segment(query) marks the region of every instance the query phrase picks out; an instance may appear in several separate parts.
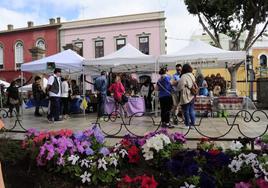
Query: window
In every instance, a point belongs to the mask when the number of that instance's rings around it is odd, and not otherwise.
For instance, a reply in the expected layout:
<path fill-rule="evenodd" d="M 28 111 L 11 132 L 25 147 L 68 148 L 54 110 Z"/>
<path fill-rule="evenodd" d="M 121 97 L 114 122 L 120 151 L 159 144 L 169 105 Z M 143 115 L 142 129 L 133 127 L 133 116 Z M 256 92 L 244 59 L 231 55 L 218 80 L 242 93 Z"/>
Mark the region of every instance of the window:
<path fill-rule="evenodd" d="M 104 41 L 102 40 L 97 40 L 99 41 L 95 41 L 95 58 L 102 57 L 104 56 Z"/>
<path fill-rule="evenodd" d="M 143 53 L 149 55 L 149 37 L 147 36 L 142 36 L 144 37 L 139 37 L 139 50 Z"/>
<path fill-rule="evenodd" d="M 83 42 L 75 42 L 74 45 L 80 49 L 76 52 L 81 56 L 83 56 Z"/>
<path fill-rule="evenodd" d="M 23 43 L 19 41 L 19 43 L 18 41 L 15 45 L 15 63 L 17 68 L 21 67 L 20 66 L 23 62 L 24 57 L 23 56 Z"/>
<path fill-rule="evenodd" d="M 268 67 L 267 66 L 267 56 L 263 54 L 264 55 L 261 55 L 259 59 L 260 59 L 259 63 L 260 61 L 260 66 L 264 68 Z"/>
<path fill-rule="evenodd" d="M 3 69 L 4 59 L 3 47 L 0 45 L 0 69 Z"/>
<path fill-rule="evenodd" d="M 38 48 L 45 50 L 46 49 L 45 45 L 45 41 L 42 39 L 38 39 L 36 42 L 36 47 L 40 47 Z"/>
<path fill-rule="evenodd" d="M 124 38 L 120 38 L 122 39 L 116 39 L 116 50 L 118 50 L 124 46 L 126 45 L 126 39 Z"/>

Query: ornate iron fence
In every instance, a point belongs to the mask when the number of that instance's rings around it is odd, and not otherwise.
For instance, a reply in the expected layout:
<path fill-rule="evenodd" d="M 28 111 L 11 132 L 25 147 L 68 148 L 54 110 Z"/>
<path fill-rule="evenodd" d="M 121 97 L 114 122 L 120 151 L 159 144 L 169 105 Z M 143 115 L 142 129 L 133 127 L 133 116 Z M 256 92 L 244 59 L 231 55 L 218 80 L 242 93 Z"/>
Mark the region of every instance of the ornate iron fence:
<path fill-rule="evenodd" d="M 206 123 L 203 123 L 204 119 L 208 119 L 208 117 L 200 117 L 198 122 L 195 125 L 193 129 L 189 127 L 184 134 L 189 140 L 198 140 L 201 138 L 187 137 L 187 135 L 192 131 L 196 131 L 200 136 L 208 138 L 212 140 L 223 140 L 225 141 L 236 140 L 242 137 L 252 141 L 256 138 L 262 136 L 267 133 L 268 129 L 268 117 L 265 111 L 261 110 L 250 111 L 244 110 L 240 110 L 231 118 L 226 117 L 222 117 L 225 121 L 226 127 L 227 129 L 221 135 L 215 136 L 211 136 L 201 131 L 200 128 Z M 115 111 L 110 114 L 104 117 L 104 118 L 101 122 L 99 118 L 97 118 L 95 124 L 98 125 L 103 132 L 107 137 L 120 138 L 124 136 L 119 136 L 120 132 L 122 131 L 123 127 L 126 129 L 129 134 L 140 137 L 143 135 L 136 134 L 134 131 L 135 127 L 132 127 L 132 121 L 136 121 L 134 119 L 141 116 L 141 115 L 146 116 L 147 120 L 149 119 L 152 123 L 153 127 L 150 131 L 157 131 L 161 126 L 161 122 L 156 122 L 154 116 L 148 113 L 138 112 L 127 117 L 119 111 Z M 250 135 L 244 132 L 242 128 L 244 122 L 253 127 L 260 123 L 264 127 L 262 131 L 255 135 Z M 103 124 L 110 122 L 114 122 L 119 119 L 120 120 L 119 127 L 117 127 L 117 130 L 112 133 L 104 130 Z M 225 138 L 234 128 L 238 129 L 239 136 L 235 138 Z M 183 120 L 181 117 L 179 122 L 183 124 Z M 217 119 L 215 117 L 211 117 L 211 120 Z"/>
<path fill-rule="evenodd" d="M 7 132 L 25 133 L 26 131 L 27 130 L 23 127 L 20 119 L 19 116 L 15 110 L 14 109 L 12 113 L 14 113 L 15 114 L 14 119 L 15 117 L 14 125 L 10 128 L 3 128 L 2 131 Z M 2 119 L 9 118 L 8 113 L 9 113 L 8 109 L 2 108 L 0 108 L 0 119 Z M 18 130 L 14 128 L 19 127 L 23 130 Z"/>

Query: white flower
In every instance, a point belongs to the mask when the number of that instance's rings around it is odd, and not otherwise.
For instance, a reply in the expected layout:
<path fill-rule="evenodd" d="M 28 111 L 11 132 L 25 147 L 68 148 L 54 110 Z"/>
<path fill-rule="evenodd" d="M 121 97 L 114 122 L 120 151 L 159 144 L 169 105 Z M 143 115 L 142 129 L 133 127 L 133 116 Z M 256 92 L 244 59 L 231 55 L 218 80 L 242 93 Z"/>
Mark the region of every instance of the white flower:
<path fill-rule="evenodd" d="M 163 141 L 160 139 L 156 139 L 158 140 L 155 140 L 153 144 L 153 148 L 158 152 L 164 148 Z"/>
<path fill-rule="evenodd" d="M 184 186 L 180 186 L 180 188 L 195 188 L 195 185 L 189 184 L 186 182 L 184 182 Z"/>
<path fill-rule="evenodd" d="M 145 160 L 149 160 L 154 158 L 154 154 L 153 151 L 147 151 L 149 152 L 145 152 L 143 155 L 145 159 Z"/>
<path fill-rule="evenodd" d="M 98 161 L 98 169 L 103 168 L 106 172 L 107 170 L 106 163 L 107 165 L 107 163 L 104 158 L 100 159 Z"/>
<path fill-rule="evenodd" d="M 243 161 L 239 160 L 232 160 L 232 161 L 228 166 L 231 170 L 231 171 L 236 173 L 237 172 L 240 170 L 243 163 Z"/>
<path fill-rule="evenodd" d="M 82 159 L 84 160 L 81 160 L 81 166 L 80 164 L 81 167 L 86 166 L 88 168 L 89 167 L 89 163 L 90 161 L 86 159 Z"/>
<path fill-rule="evenodd" d="M 160 134 L 159 137 L 163 140 L 165 144 L 170 144 L 171 142 L 169 137 L 164 134 Z"/>
<path fill-rule="evenodd" d="M 120 153 L 122 158 L 124 158 L 127 154 L 128 156 L 128 152 L 124 149 L 122 149 L 118 152 Z"/>
<path fill-rule="evenodd" d="M 232 141 L 231 146 L 230 144 L 230 149 L 234 151 L 238 151 L 244 146 L 238 141 Z"/>
<path fill-rule="evenodd" d="M 117 157 L 117 153 L 111 153 L 110 152 L 109 157 Z"/>
<path fill-rule="evenodd" d="M 257 160 L 256 159 L 257 155 L 253 153 L 249 153 L 248 155 L 245 155 L 246 159 L 245 160 L 246 164 L 255 164 Z"/>
<path fill-rule="evenodd" d="M 75 165 L 78 160 L 79 160 L 79 156 L 75 155 L 70 155 L 72 156 L 68 157 L 68 161 L 72 161 L 72 165 Z"/>
<path fill-rule="evenodd" d="M 114 165 L 116 167 L 118 164 L 118 162 L 116 158 L 114 157 L 112 157 L 110 163 L 110 165 Z"/>
<path fill-rule="evenodd" d="M 121 146 L 121 145 L 122 144 L 118 143 L 114 146 L 113 150 L 114 152 L 118 151 Z"/>
<path fill-rule="evenodd" d="M 85 183 L 87 180 L 87 182 L 91 182 L 91 178 L 90 180 L 91 173 L 87 173 L 87 171 L 85 171 L 83 175 L 79 176 L 82 178 L 82 183 Z"/>

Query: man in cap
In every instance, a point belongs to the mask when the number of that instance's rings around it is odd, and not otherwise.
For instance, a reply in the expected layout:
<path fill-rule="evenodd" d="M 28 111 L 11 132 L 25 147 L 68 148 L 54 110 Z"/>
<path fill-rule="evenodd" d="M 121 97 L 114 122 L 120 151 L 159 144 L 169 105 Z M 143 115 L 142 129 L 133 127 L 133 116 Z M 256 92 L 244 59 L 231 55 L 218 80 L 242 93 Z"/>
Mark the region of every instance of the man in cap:
<path fill-rule="evenodd" d="M 49 122 L 52 122 L 63 121 L 59 118 L 60 112 L 61 90 L 61 69 L 55 67 L 54 74 L 52 75 L 48 78 L 47 89 L 49 95 L 50 101 L 50 111 L 47 117 Z"/>

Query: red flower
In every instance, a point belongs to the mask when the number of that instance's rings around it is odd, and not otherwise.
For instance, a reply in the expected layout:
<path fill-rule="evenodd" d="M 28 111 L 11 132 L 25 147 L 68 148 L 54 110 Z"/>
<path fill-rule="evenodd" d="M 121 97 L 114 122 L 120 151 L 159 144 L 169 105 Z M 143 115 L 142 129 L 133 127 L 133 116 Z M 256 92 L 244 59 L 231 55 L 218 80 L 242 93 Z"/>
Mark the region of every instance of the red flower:
<path fill-rule="evenodd" d="M 217 155 L 222 151 L 220 151 L 216 149 L 211 149 L 210 151 L 209 149 L 209 154 L 213 155 L 213 156 Z"/>
<path fill-rule="evenodd" d="M 125 183 L 129 183 L 133 182 L 133 179 L 127 175 L 123 178 L 123 180 Z"/>
<path fill-rule="evenodd" d="M 158 184 L 155 180 L 153 176 L 151 178 L 145 175 L 142 177 L 141 188 L 156 188 Z"/>
<path fill-rule="evenodd" d="M 129 147 L 131 144 L 131 142 L 127 139 L 122 139 L 120 143 L 125 147 Z"/>
<path fill-rule="evenodd" d="M 140 152 L 139 148 L 138 148 L 134 145 L 130 147 L 128 151 L 129 164 L 130 163 L 138 163 L 140 159 L 139 150 Z"/>
<path fill-rule="evenodd" d="M 201 143 L 206 142 L 210 141 L 209 140 L 209 138 L 207 137 L 202 137 L 201 139 Z"/>

